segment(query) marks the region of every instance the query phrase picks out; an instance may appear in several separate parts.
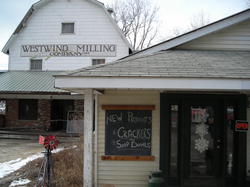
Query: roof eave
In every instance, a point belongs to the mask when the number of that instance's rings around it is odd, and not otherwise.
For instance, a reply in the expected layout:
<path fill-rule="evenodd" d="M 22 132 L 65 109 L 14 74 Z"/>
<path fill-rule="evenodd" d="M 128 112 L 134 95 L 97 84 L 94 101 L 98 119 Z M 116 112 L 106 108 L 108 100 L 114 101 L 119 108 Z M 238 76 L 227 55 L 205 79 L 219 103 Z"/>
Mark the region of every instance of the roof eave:
<path fill-rule="evenodd" d="M 3 46 L 2 52 L 6 54 L 8 54 L 9 48 L 9 47 L 12 42 L 16 37 L 16 36 L 20 30 L 24 27 L 25 27 L 27 21 L 37 7 L 41 6 L 41 5 L 43 1 L 43 0 L 41 0 L 37 2 L 32 5 L 23 18 L 11 36 L 8 40 L 4 47 Z M 48 0 L 45 0 L 46 1 Z"/>
<path fill-rule="evenodd" d="M 40 91 L 0 91 L 0 94 L 34 94 L 49 95 L 70 95 L 70 92 L 65 91 L 61 91 L 60 90 L 56 91 L 52 92 L 54 91 L 46 91 L 48 92 Z"/>
<path fill-rule="evenodd" d="M 89 77 L 64 77 L 60 76 L 55 79 L 55 87 L 66 90 L 77 92 L 77 90 L 92 89 L 137 89 L 160 90 L 173 90 L 177 91 L 186 90 L 192 91 L 191 90 L 201 91 L 203 90 L 210 91 L 238 91 L 240 92 L 245 91 L 250 92 L 250 79 L 214 78 L 176 78 L 164 77 L 160 78 L 158 77 L 154 78 L 146 77 Z"/>

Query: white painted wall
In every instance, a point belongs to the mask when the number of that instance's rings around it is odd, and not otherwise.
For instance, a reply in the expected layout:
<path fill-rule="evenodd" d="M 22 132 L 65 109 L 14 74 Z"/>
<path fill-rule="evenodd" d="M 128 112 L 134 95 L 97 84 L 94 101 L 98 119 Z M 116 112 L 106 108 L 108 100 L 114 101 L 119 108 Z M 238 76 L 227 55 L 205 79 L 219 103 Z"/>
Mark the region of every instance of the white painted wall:
<path fill-rule="evenodd" d="M 128 55 L 128 47 L 102 8 L 95 4 L 85 0 L 53 0 L 46 4 L 46 5 L 35 11 L 29 19 L 26 26 L 19 32 L 16 39 L 11 44 L 9 52 L 9 70 L 29 70 L 30 66 L 30 57 L 20 57 L 21 45 L 36 44 L 117 44 L 117 53 L 116 57 L 111 57 L 105 58 L 107 62 L 113 61 L 120 58 Z M 76 69 L 91 65 L 91 61 L 93 57 L 51 57 L 47 59 L 43 57 L 43 70 L 69 70 Z M 75 34 L 61 34 L 61 22 L 75 22 Z M 36 57 L 39 59 L 42 57 Z"/>
<path fill-rule="evenodd" d="M 199 49 L 206 50 L 237 50 L 250 51 L 250 19 L 248 19 L 248 20 L 232 26 L 228 28 L 222 30 L 205 36 L 194 40 L 185 44 L 179 46 L 177 49 L 196 49 L 201 50 Z"/>
<path fill-rule="evenodd" d="M 97 172 L 98 182 L 98 187 L 104 187 L 106 183 L 106 185 L 113 185 L 116 187 L 147 187 L 148 177 L 151 171 L 159 171 L 159 161 L 160 129 L 160 93 L 155 91 L 105 91 L 104 95 L 100 95 L 99 99 L 98 120 L 98 160 Z M 105 161 L 101 160 L 101 156 L 105 155 L 105 111 L 100 107 L 103 105 L 155 105 L 155 110 L 152 111 L 152 156 L 155 156 L 155 161 Z"/>

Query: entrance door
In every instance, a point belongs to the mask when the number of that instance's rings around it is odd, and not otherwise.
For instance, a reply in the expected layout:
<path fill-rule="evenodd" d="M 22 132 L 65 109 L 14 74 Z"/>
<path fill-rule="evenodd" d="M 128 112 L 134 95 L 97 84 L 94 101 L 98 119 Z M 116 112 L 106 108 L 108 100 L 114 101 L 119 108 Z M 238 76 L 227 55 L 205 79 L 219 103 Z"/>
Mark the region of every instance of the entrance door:
<path fill-rule="evenodd" d="M 167 186 L 176 187 L 242 187 L 245 185 L 246 171 L 246 133 L 236 132 L 233 127 L 236 120 L 246 119 L 246 95 L 219 95 L 214 94 L 208 95 L 198 94 L 161 94 L 161 114 L 160 121 L 161 125 L 160 136 L 160 168 L 164 173 Z"/>
<path fill-rule="evenodd" d="M 223 123 L 219 117 L 219 107 L 214 104 L 193 103 L 191 104 L 186 104 L 183 109 L 184 109 L 184 116 L 185 125 L 182 132 L 183 136 L 183 141 L 182 145 L 183 153 L 183 171 L 184 177 L 183 182 L 183 186 L 216 187 L 222 186 L 221 183 L 223 162 L 221 160 L 223 152 Z"/>
<path fill-rule="evenodd" d="M 64 130 L 64 131 L 66 130 L 67 120 L 67 116 L 69 111 L 73 111 L 74 109 L 74 104 L 73 100 L 53 100 L 51 106 L 51 129 L 49 129 L 53 131 Z"/>

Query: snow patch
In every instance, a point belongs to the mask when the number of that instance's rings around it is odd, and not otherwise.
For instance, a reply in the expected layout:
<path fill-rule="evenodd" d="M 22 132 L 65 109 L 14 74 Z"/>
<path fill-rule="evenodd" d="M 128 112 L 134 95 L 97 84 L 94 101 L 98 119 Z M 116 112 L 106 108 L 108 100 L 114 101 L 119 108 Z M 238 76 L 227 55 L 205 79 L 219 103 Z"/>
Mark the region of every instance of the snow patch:
<path fill-rule="evenodd" d="M 42 153 L 37 153 L 37 154 L 30 156 L 25 159 L 22 160 L 21 158 L 15 159 L 17 160 L 13 160 L 6 162 L 0 163 L 0 179 L 13 172 L 19 169 L 25 165 L 29 162 L 35 160 L 35 159 L 43 157 L 45 155 Z M 53 149 L 52 153 L 56 153 L 61 151 L 65 149 L 66 148 L 59 148 L 54 150 Z"/>
<path fill-rule="evenodd" d="M 19 178 L 19 179 L 12 182 L 9 186 L 10 187 L 18 186 L 19 185 L 23 185 L 27 184 L 31 182 L 29 179 L 23 179 Z"/>

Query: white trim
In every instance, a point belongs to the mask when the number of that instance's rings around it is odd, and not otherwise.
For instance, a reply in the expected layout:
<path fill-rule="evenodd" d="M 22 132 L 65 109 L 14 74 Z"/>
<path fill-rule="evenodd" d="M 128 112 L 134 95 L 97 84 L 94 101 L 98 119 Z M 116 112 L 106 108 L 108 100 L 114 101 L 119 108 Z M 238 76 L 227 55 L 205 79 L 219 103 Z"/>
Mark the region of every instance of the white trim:
<path fill-rule="evenodd" d="M 250 79 L 220 79 L 198 78 L 151 78 L 153 77 L 145 78 L 135 78 L 123 77 L 119 78 L 115 77 L 94 77 L 96 78 L 88 77 L 68 77 L 58 76 L 55 80 L 55 87 L 68 90 L 74 90 L 74 91 L 78 90 L 91 88 L 92 89 L 145 89 L 168 90 L 172 90 L 195 91 L 250 91 Z"/>
<path fill-rule="evenodd" d="M 150 54 L 163 50 L 167 50 L 171 48 L 173 48 L 185 43 L 201 37 L 215 32 L 226 28 L 246 20 L 250 18 L 250 8 L 245 11 L 221 20 L 204 27 L 201 28 L 182 35 L 166 41 L 155 45 L 148 48 L 139 52 L 134 54 L 133 56 L 138 56 Z"/>

